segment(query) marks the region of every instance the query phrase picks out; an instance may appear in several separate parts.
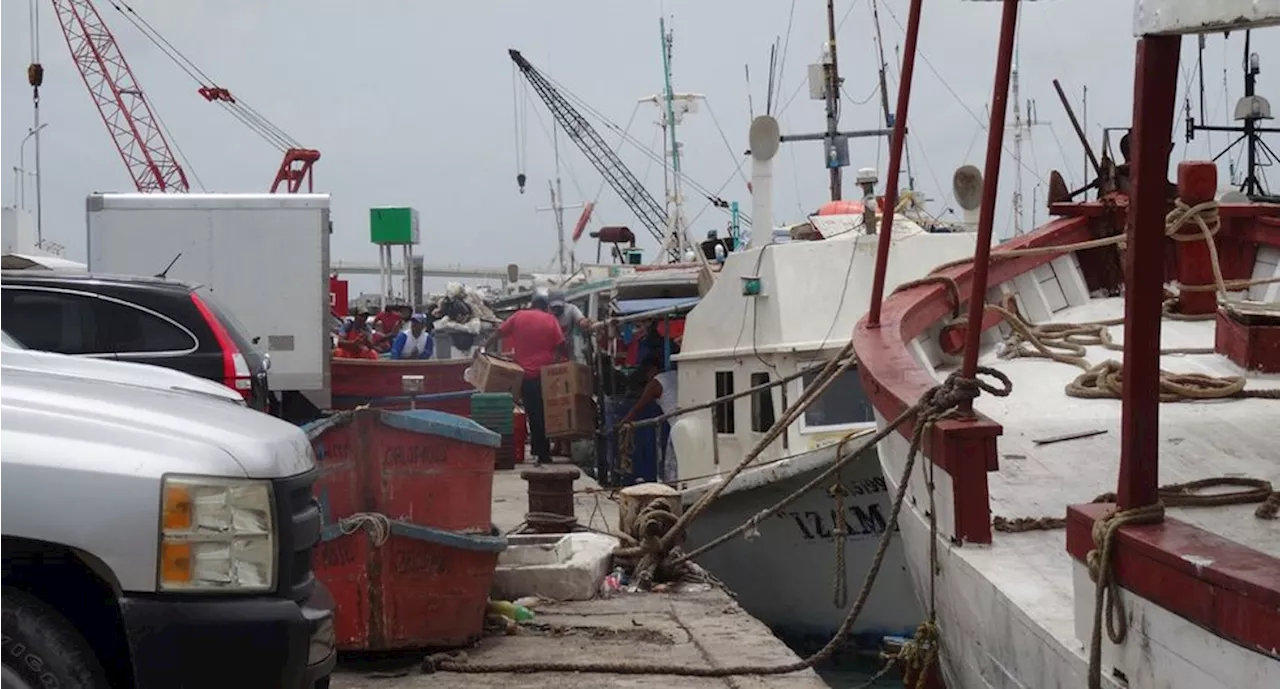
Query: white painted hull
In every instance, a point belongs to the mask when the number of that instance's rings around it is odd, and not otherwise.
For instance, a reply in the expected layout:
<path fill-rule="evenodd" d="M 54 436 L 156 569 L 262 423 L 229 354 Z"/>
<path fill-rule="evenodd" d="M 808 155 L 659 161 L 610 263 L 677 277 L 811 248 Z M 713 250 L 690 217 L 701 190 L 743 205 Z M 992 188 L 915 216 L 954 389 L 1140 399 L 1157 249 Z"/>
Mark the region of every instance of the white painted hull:
<path fill-rule="evenodd" d="M 966 545 L 957 549 L 943 537 L 938 542 L 939 567 L 933 583 L 943 648 L 942 659 L 946 686 L 955 689 L 1078 689 L 1087 685 L 1088 648 L 1078 640 L 1090 638 L 1094 587 L 1085 568 L 1063 552 L 1061 567 L 1072 567 L 1073 605 L 1054 603 L 1061 598 L 1046 590 L 1035 610 L 1018 606 L 985 572 L 997 567 L 1005 574 L 1015 573 L 1023 600 L 1028 586 L 1044 588 L 1050 584 L 1032 565 L 1018 556 L 1019 539 L 1028 535 L 999 534 L 995 546 Z M 1111 645 L 1103 631 L 1103 686 L 1115 689 L 1232 689 L 1280 686 L 1280 662 L 1232 643 L 1128 591 L 1121 594 L 1130 618 L 1128 639 L 1122 646 Z M 927 609 L 930 581 L 930 527 L 923 500 L 913 507 L 908 499 L 900 514 L 899 531 L 918 602 Z M 884 442 L 880 447 L 884 475 L 891 492 L 896 491 L 905 461 L 905 442 Z M 1120 668 L 1128 683 L 1112 680 L 1109 668 Z M 920 458 L 914 471 L 913 493 L 921 480 Z M 950 503 L 951 496 L 938 494 L 936 504 Z"/>
<path fill-rule="evenodd" d="M 815 488 L 775 516 L 760 524 L 758 537 L 732 539 L 698 558 L 698 562 L 724 582 L 735 593 L 743 608 L 789 640 L 823 643 L 836 631 L 859 592 L 884 528 L 891 501 L 873 451 L 858 458 L 842 471 L 845 486 L 854 494 L 844 499 L 849 533 L 845 545 L 847 596 L 844 607 L 836 607 L 834 599 L 835 555 L 833 528 L 834 503 L 825 486 Z M 739 525 L 811 480 L 834 461 L 835 447 L 829 447 L 795 458 L 791 467 L 775 465 L 747 472 L 691 525 L 686 547 L 691 549 Z M 900 543 L 894 538 L 871 595 L 852 632 L 854 647 L 875 648 L 885 635 L 909 635 L 921 619 L 908 576 Z M 701 491 L 685 491 L 686 504 Z"/>

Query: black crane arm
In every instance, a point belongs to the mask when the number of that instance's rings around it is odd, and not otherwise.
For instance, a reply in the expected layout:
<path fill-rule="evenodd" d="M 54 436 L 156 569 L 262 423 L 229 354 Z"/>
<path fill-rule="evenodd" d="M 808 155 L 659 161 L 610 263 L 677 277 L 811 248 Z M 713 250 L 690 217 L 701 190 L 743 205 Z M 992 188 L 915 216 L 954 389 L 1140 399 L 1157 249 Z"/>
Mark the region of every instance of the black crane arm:
<path fill-rule="evenodd" d="M 558 123 L 641 222 L 660 243 L 664 240 L 667 230 L 667 214 L 664 208 L 641 183 L 588 122 L 518 50 L 510 49 L 510 57 L 544 102 Z"/>

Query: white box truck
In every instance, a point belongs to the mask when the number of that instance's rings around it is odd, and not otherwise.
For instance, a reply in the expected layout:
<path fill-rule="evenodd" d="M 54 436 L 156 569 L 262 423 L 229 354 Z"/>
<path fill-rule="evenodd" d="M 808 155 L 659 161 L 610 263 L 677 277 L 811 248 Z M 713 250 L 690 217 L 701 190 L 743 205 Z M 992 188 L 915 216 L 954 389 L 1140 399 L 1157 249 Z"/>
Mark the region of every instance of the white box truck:
<path fill-rule="evenodd" d="M 330 405 L 329 273 L 330 197 L 326 194 L 174 194 L 94 193 L 87 198 L 87 246 L 89 271 L 100 274 L 162 276 L 209 286 L 240 322 L 254 343 L 270 355 L 269 387 L 282 404 L 285 417 L 301 420 Z"/>

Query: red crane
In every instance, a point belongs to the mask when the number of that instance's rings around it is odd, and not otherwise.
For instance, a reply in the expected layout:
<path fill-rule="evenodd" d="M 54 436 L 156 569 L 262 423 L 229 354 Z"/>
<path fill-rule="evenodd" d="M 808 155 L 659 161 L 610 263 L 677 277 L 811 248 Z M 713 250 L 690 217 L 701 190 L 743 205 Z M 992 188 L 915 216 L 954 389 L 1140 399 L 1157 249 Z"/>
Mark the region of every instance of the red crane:
<path fill-rule="evenodd" d="M 62 30 L 73 59 L 96 106 L 139 192 L 185 192 L 190 189 L 186 174 L 165 137 L 163 123 L 154 113 L 104 20 L 91 0 L 52 0 Z M 198 93 L 208 101 L 217 103 L 281 151 L 283 156 L 270 191 L 300 192 L 305 183 L 308 192 L 312 190 L 312 166 L 320 157 L 319 151 L 302 147 L 298 142 L 255 110 L 233 96 L 229 90 L 218 85 L 125 3 L 111 0 L 111 4 L 172 60 L 199 84 Z"/>
<path fill-rule="evenodd" d="M 114 143 L 126 165 L 137 189 L 141 192 L 188 191 L 189 185 L 185 174 L 164 136 L 157 120 L 112 34 L 91 2 L 87 0 L 52 0 L 73 59 Z"/>

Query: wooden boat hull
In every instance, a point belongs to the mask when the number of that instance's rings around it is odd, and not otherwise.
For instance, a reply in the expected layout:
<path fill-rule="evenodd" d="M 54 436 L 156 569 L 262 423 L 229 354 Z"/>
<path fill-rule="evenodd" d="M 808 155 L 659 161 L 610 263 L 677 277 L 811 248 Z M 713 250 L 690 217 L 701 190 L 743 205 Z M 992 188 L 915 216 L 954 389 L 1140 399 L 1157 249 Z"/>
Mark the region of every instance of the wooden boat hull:
<path fill-rule="evenodd" d="M 334 409 L 349 409 L 375 400 L 405 396 L 401 377 L 408 375 L 423 375 L 423 389 L 421 393 L 426 395 L 470 391 L 474 388 L 464 380 L 464 372 L 471 363 L 470 359 L 454 360 L 392 360 L 388 359 L 368 360 L 335 358 L 331 362 L 331 380 Z M 440 410 L 454 412 L 450 409 Z"/>

